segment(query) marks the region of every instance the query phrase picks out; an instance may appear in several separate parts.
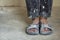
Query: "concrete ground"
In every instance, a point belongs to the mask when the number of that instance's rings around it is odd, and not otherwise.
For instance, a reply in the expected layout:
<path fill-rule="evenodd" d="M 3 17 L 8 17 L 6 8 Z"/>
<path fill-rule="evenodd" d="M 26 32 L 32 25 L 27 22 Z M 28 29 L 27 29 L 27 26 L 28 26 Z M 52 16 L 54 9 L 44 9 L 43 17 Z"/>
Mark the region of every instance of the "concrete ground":
<path fill-rule="evenodd" d="M 51 35 L 46 35 L 48 36 L 42 35 L 34 35 L 36 36 L 32 35 L 28 35 L 25 33 L 25 29 L 28 25 L 29 24 L 33 21 L 27 17 L 27 12 L 25 7 L 0 7 L 0 40 L 60 40 L 60 7 L 54 7 L 53 6 L 52 15 L 48 20 L 52 25 L 54 29 L 53 32 L 53 34 Z"/>

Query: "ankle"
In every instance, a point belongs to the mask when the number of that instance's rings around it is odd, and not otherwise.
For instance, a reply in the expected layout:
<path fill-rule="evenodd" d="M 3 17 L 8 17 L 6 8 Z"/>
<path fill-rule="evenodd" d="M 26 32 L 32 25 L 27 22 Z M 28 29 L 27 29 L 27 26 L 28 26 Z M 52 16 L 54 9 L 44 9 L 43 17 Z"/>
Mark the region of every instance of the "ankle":
<path fill-rule="evenodd" d="M 38 24 L 39 22 L 39 18 L 35 18 L 35 19 L 32 24 Z"/>
<path fill-rule="evenodd" d="M 40 20 L 42 24 L 48 24 L 48 22 L 46 18 L 41 18 L 41 20 Z"/>

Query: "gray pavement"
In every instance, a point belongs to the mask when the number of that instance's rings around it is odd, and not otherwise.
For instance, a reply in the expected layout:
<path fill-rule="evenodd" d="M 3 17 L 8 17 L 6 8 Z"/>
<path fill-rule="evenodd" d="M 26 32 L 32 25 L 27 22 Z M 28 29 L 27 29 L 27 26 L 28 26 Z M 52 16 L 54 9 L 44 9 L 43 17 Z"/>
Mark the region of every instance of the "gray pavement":
<path fill-rule="evenodd" d="M 34 35 L 36 36 L 32 35 L 28 35 L 25 33 L 25 29 L 28 25 L 29 24 L 33 21 L 27 17 L 27 12 L 25 7 L 0 7 L 0 40 L 60 40 L 60 7 L 54 7 L 53 6 L 52 15 L 48 20 L 52 25 L 54 29 L 53 32 L 53 34 L 51 35 L 46 35 L 48 36 L 42 35 Z"/>

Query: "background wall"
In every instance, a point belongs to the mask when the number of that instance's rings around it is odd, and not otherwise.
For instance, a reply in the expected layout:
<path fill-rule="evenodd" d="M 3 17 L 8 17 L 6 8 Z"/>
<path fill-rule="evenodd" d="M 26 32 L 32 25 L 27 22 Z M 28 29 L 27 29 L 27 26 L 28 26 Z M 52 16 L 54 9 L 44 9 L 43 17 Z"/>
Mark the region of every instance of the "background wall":
<path fill-rule="evenodd" d="M 0 0 L 0 6 L 25 6 L 25 0 Z M 60 4 L 60 0 L 53 0 L 53 6 L 55 7 L 56 6 L 60 6 L 59 2 Z"/>

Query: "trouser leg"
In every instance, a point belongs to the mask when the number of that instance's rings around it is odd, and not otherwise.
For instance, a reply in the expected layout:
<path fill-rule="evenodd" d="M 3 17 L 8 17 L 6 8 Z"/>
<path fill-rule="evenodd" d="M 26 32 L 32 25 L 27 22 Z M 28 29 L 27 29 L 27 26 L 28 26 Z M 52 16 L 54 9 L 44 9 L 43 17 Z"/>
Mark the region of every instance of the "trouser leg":
<path fill-rule="evenodd" d="M 40 6 L 40 0 L 26 0 L 27 9 L 28 13 L 28 16 L 32 17 L 30 18 L 35 18 L 39 16 L 39 12 Z"/>
<path fill-rule="evenodd" d="M 51 16 L 52 4 L 52 0 L 40 0 L 41 5 L 40 8 L 40 16 L 45 17 L 46 18 Z"/>

